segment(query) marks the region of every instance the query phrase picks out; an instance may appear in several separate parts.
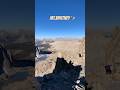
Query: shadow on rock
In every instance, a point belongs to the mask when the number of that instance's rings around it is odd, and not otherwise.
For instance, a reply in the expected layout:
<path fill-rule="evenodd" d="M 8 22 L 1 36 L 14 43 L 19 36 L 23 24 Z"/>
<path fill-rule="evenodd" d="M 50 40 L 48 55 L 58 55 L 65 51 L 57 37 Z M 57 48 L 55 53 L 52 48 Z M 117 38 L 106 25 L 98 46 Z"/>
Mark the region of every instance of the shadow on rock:
<path fill-rule="evenodd" d="M 81 69 L 82 71 L 81 65 L 75 66 L 72 65 L 74 64 L 70 61 L 68 64 L 64 58 L 57 58 L 55 69 L 54 68 L 53 73 L 48 74 L 43 76 L 44 77 L 36 77 L 36 78 L 39 83 L 38 88 L 37 86 L 38 90 L 84 90 L 86 89 L 82 89 L 84 88 L 85 78 L 83 78 L 81 79 L 80 75 Z M 82 80 L 82 83 L 80 83 L 81 81 L 79 80 Z"/>
<path fill-rule="evenodd" d="M 30 66 L 34 67 L 35 65 L 35 61 L 31 60 L 14 60 L 14 62 L 12 64 L 13 67 L 26 67 Z"/>

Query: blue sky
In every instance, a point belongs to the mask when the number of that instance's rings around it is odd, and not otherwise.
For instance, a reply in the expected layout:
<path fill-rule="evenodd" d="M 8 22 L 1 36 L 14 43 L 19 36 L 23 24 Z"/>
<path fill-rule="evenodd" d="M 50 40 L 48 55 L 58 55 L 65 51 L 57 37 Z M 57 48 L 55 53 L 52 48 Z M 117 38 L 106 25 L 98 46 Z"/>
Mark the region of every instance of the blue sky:
<path fill-rule="evenodd" d="M 35 7 L 34 0 L 1 0 L 0 5 L 0 30 L 3 29 L 9 30 L 22 29 L 30 29 L 34 30 L 34 18 L 35 20 L 34 11 L 35 11 L 34 8 Z"/>
<path fill-rule="evenodd" d="M 35 5 L 35 34 L 36 38 L 42 39 L 45 38 L 62 38 L 60 37 L 65 38 L 79 38 L 85 36 L 85 0 L 36 0 Z M 50 15 L 51 16 L 73 16 L 77 18 L 75 20 L 65 21 L 53 21 L 49 20 Z"/>
<path fill-rule="evenodd" d="M 100 29 L 101 31 L 102 28 L 108 30 L 115 28 L 117 26 L 119 26 L 120 28 L 120 0 L 87 0 L 86 3 L 86 13 L 87 21 L 86 19 L 87 23 L 86 26 L 89 27 L 91 27 L 96 30 L 98 29 L 98 30 Z"/>

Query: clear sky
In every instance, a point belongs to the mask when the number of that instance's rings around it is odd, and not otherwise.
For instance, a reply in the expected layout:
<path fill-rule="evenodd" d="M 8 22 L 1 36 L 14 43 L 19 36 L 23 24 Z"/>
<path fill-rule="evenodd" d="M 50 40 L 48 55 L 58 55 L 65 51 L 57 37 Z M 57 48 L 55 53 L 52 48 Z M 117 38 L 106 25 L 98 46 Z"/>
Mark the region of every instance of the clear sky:
<path fill-rule="evenodd" d="M 98 30 L 96 29 L 106 28 L 106 31 L 108 28 L 108 30 L 117 27 L 115 26 L 119 26 L 120 28 L 120 0 L 86 0 L 86 25 L 90 27 L 93 27 L 91 28 Z"/>
<path fill-rule="evenodd" d="M 0 0 L 0 30 L 3 29 L 13 30 L 16 29 L 32 29 L 33 31 L 34 27 L 35 12 L 34 8 L 35 10 L 35 5 L 34 0 Z"/>
<path fill-rule="evenodd" d="M 35 5 L 35 34 L 36 38 L 42 39 L 45 38 L 62 38 L 60 37 L 65 38 L 79 38 L 85 36 L 85 0 L 36 0 Z M 51 16 L 72 16 L 76 17 L 75 20 L 65 21 L 53 21 L 49 20 L 50 15 Z"/>

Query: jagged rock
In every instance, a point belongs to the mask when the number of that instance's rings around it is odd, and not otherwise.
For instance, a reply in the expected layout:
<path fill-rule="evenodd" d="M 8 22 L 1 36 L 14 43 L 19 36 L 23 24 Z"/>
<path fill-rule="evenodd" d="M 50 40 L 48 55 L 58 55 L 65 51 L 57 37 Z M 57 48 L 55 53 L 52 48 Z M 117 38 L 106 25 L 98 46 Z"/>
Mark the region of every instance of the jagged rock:
<path fill-rule="evenodd" d="M 82 70 L 80 65 L 76 66 L 73 66 L 71 62 L 69 63 L 65 62 L 67 61 L 63 59 L 65 58 L 57 58 L 56 65 L 53 71 L 53 73 L 47 74 L 42 77 L 37 77 L 37 79 L 40 84 L 40 86 L 38 90 L 74 90 L 73 86 L 77 85 L 76 82 L 78 80 L 81 69 Z M 75 90 L 84 90 L 84 89 L 84 85 L 80 84 L 83 86 L 83 88 L 78 86 L 78 87 L 82 89 L 78 89 L 78 88 Z"/>

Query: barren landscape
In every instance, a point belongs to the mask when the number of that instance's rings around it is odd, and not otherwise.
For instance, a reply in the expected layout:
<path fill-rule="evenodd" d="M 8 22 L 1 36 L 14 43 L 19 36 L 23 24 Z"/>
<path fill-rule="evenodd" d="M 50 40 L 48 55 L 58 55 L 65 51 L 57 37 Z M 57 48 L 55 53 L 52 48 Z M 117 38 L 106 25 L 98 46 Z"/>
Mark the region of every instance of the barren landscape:
<path fill-rule="evenodd" d="M 61 40 L 63 39 L 57 40 L 50 40 L 41 41 L 42 43 L 40 44 L 43 44 L 48 43 L 47 48 L 42 48 L 41 46 L 41 51 L 42 49 L 45 50 L 50 51 L 53 53 L 47 55 L 45 58 L 41 58 L 42 55 L 40 55 L 40 58 L 36 59 L 35 74 L 36 77 L 40 79 L 37 80 L 40 80 L 40 88 L 42 88 L 42 90 L 45 90 L 45 86 L 49 88 L 46 89 L 53 87 L 53 88 L 49 90 L 73 90 L 72 88 L 66 87 L 64 86 L 69 86 L 71 87 L 75 85 L 77 84 L 70 84 L 72 80 L 70 80 L 72 73 L 70 73 L 72 70 L 73 69 L 68 69 L 67 72 L 63 70 L 58 74 L 59 73 L 55 73 L 55 71 L 59 71 L 58 66 L 59 68 L 58 62 L 61 63 L 60 59 L 58 58 L 64 58 L 64 59 L 67 63 L 71 65 L 72 62 L 72 67 L 75 68 L 75 66 L 81 66 L 82 70 L 81 70 L 77 79 L 72 79 L 75 81 L 84 81 L 80 79 L 82 78 L 81 77 L 85 76 L 87 81 L 89 90 L 108 90 L 106 89 L 113 90 L 117 90 L 119 89 L 120 79 L 119 59 L 120 51 L 119 53 L 120 47 L 119 41 L 120 39 L 120 29 L 118 28 L 111 30 L 107 31 L 95 31 L 89 30 L 89 34 L 88 34 L 86 39 L 82 38 L 84 39 L 76 40 Z M 64 64 L 62 62 L 61 68 L 66 68 Z M 42 81 L 43 78 L 51 82 Z M 77 90 L 85 90 L 82 88 L 77 88 Z M 85 47 L 85 40 L 86 40 L 87 45 Z M 56 85 L 57 87 L 52 86 L 52 85 Z M 64 85 L 64 82 L 68 84 L 66 85 L 65 83 Z M 66 88 L 61 88 L 63 86 Z M 86 57 L 85 55 L 86 52 Z M 73 70 L 74 73 L 75 71 Z M 64 81 L 59 81 L 62 80 Z M 86 70 L 86 74 L 85 72 Z M 65 81 L 64 79 L 65 77 Z"/>
<path fill-rule="evenodd" d="M 51 48 L 46 49 L 53 52 L 49 55 L 48 56 L 45 60 L 43 60 L 40 58 L 41 59 L 37 58 L 41 61 L 39 62 L 37 62 L 36 65 L 36 69 L 35 73 L 36 71 L 35 76 L 43 75 L 39 73 L 42 73 L 38 71 L 41 70 L 42 67 L 40 67 L 40 64 L 50 61 L 51 61 L 55 62 L 57 57 L 62 57 L 66 60 L 68 61 L 66 62 L 72 61 L 73 65 L 82 65 L 84 68 L 85 64 L 85 43 L 84 38 L 80 40 L 56 40 L 52 42 L 49 43 L 50 47 Z M 46 42 L 47 44 L 47 41 L 43 41 L 44 44 Z M 48 69 L 50 68 L 49 66 Z M 39 68 L 41 69 L 38 69 Z M 46 70 L 45 71 L 46 73 Z"/>
<path fill-rule="evenodd" d="M 7 78 L 3 70 L 3 68 L 4 67 L 0 66 L 0 90 L 9 90 L 7 89 L 12 90 L 31 90 L 35 89 L 33 82 L 34 82 L 34 58 L 35 56 L 33 51 L 34 49 L 34 45 L 33 41 L 34 42 L 32 38 L 33 38 L 32 33 L 31 34 L 32 30 L 28 33 L 24 33 L 29 31 L 31 30 L 27 30 L 21 29 L 19 30 L 0 30 L 0 44 L 3 45 L 3 46 L 10 54 L 12 58 L 11 63 L 12 61 L 11 67 L 9 67 L 10 69 L 10 74 L 12 71 L 12 75 Z M 4 59 L 6 59 L 5 57 Z M 1 60 L 2 62 L 2 59 Z"/>
<path fill-rule="evenodd" d="M 41 54 L 36 57 L 35 72 L 35 76 L 38 77 L 45 77 L 43 76 L 48 75 L 54 73 L 54 70 L 55 72 L 57 65 L 57 63 L 58 61 L 60 65 L 60 63 L 58 59 L 59 58 L 63 58 L 63 62 L 66 62 L 66 67 L 68 62 L 70 64 L 74 67 L 80 66 L 82 69 L 79 73 L 79 77 L 78 75 L 77 79 L 81 79 L 80 78 L 85 76 L 85 42 L 84 38 L 80 38 L 82 39 L 64 39 L 48 40 L 44 40 L 40 42 L 42 43 L 39 43 L 37 42 L 38 47 L 41 46 L 39 49 L 42 51 L 42 50 L 47 51 L 53 52 L 50 54 L 46 54 L 48 55 L 44 57 L 44 54 Z M 64 89 L 67 90 L 72 90 L 74 89 L 70 89 L 73 87 L 69 88 L 66 88 L 66 86 L 63 88 L 62 89 L 60 85 L 63 85 L 61 84 L 58 85 L 59 89 L 53 89 L 54 90 Z M 69 73 L 63 72 L 61 69 L 61 73 L 64 75 L 64 73 L 68 74 Z M 68 76 L 64 76 L 64 79 L 65 78 L 69 77 L 69 74 Z M 59 78 L 62 76 L 56 75 L 55 77 L 59 76 Z M 66 83 L 70 83 L 73 81 L 70 81 Z M 43 46 L 47 46 L 47 48 L 46 48 Z M 62 66 L 63 68 L 64 70 L 64 65 Z M 48 88 L 51 90 L 53 90 L 51 89 L 50 88 L 50 87 Z M 84 90 L 82 89 L 77 89 L 80 90 Z M 58 83 L 60 82 L 58 79 Z M 43 87 L 42 90 L 44 90 Z M 72 70 L 67 70 L 70 71 Z M 36 54 L 38 54 L 37 52 Z M 70 80 L 69 78 L 68 80 Z M 65 82 L 64 80 L 63 82 Z M 42 57 L 44 58 L 41 58 Z"/>

